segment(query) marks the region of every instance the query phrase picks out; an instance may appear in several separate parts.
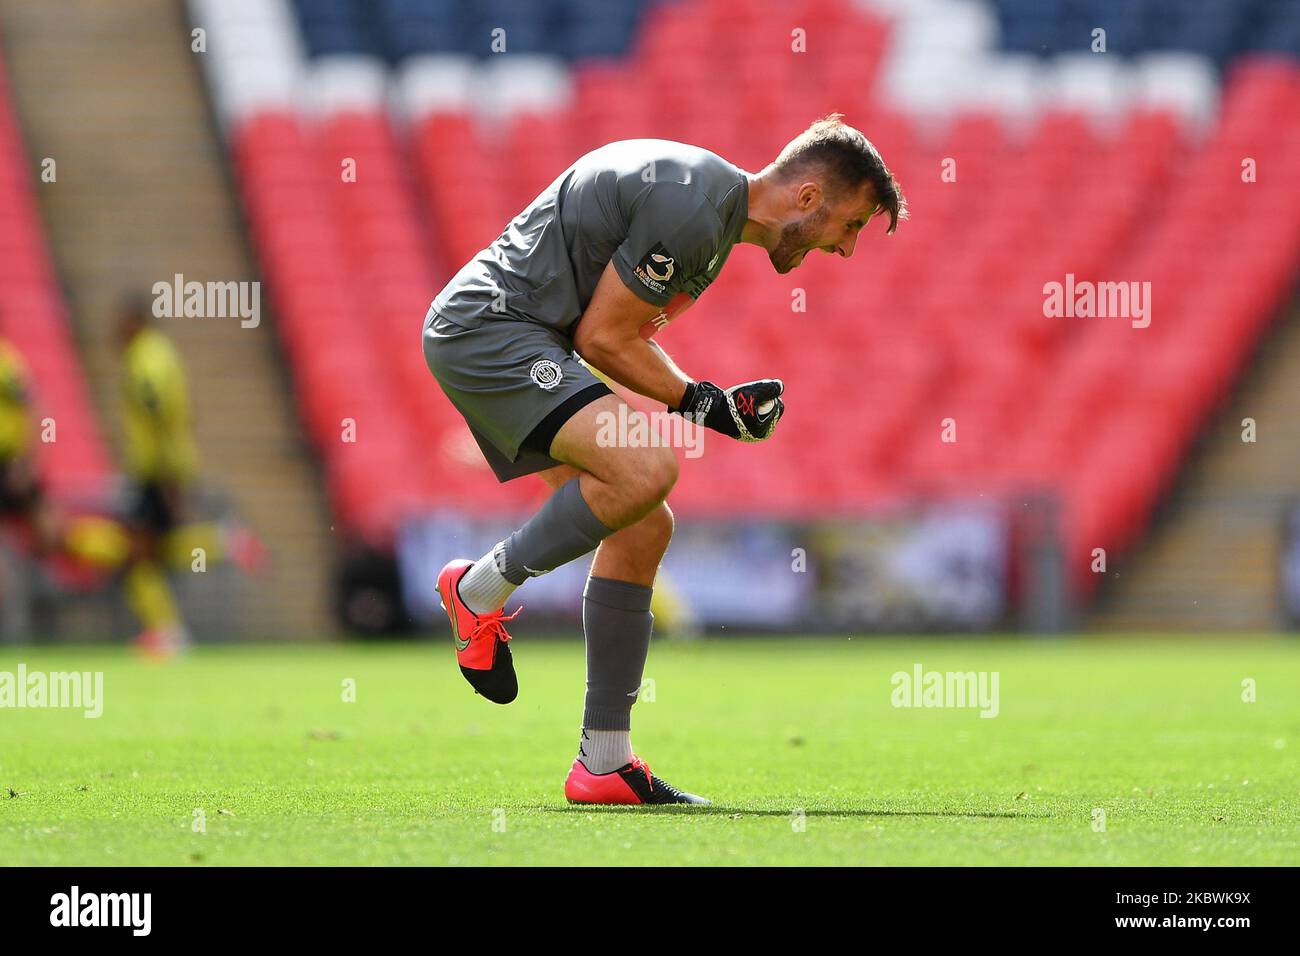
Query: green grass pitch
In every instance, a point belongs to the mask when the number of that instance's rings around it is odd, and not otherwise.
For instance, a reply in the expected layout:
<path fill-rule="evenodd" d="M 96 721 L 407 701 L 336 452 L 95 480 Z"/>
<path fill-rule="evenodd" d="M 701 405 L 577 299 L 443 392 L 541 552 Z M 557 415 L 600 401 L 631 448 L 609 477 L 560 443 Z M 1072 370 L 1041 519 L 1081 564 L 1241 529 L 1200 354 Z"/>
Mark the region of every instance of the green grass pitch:
<path fill-rule="evenodd" d="M 523 637 L 514 644 L 522 691 L 516 703 L 501 708 L 475 697 L 457 672 L 449 643 L 201 648 L 171 665 L 149 665 L 118 649 L 0 648 L 0 670 L 103 670 L 105 711 L 96 721 L 68 711 L 0 709 L 0 862 L 45 865 L 466 864 L 1252 865 L 1300 863 L 1300 645 L 1282 640 L 1043 640 L 713 639 L 685 645 L 656 641 L 647 670 L 655 695 L 636 706 L 633 743 L 667 781 L 713 798 L 708 808 L 583 808 L 566 805 L 560 784 L 573 757 L 584 683 L 581 644 Z M 927 670 L 998 671 L 1001 713 L 986 720 L 973 710 L 893 708 L 890 677 L 919 663 Z M 1245 678 L 1256 682 L 1256 702 L 1242 701 Z M 347 680 L 355 681 L 356 702 L 342 700 Z M 1094 829 L 1093 809 L 1105 811 L 1105 830 Z"/>

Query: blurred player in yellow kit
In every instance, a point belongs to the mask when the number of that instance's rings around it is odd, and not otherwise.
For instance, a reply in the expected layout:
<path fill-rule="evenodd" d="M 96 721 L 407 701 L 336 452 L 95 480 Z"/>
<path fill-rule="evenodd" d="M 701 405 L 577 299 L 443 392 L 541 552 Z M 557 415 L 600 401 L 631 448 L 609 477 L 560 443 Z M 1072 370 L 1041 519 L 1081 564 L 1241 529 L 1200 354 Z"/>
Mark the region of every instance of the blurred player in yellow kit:
<path fill-rule="evenodd" d="M 46 554 L 56 546 L 58 534 L 57 519 L 42 488 L 31 453 L 32 425 L 30 410 L 30 387 L 27 367 L 20 354 L 6 341 L 0 339 L 0 516 L 26 520 L 30 527 L 30 544 L 36 555 Z"/>
<path fill-rule="evenodd" d="M 196 549 L 201 549 L 207 561 L 234 560 L 244 571 L 253 571 L 263 560 L 262 546 L 247 528 L 230 522 L 191 521 L 191 493 L 197 470 L 197 451 L 191 428 L 190 400 L 186 370 L 172 342 L 154 326 L 145 301 L 128 304 L 119 321 L 119 343 L 122 353 L 121 392 L 125 463 L 132 486 L 132 499 L 127 520 L 132 540 L 131 559 L 124 583 L 127 600 L 144 627 L 135 644 L 147 653 L 159 656 L 171 655 L 189 643 L 184 623 L 163 567 L 189 567 Z"/>
<path fill-rule="evenodd" d="M 20 353 L 7 341 L 0 339 L 0 517 L 7 526 L 18 525 L 23 545 L 38 561 L 64 555 L 79 563 L 102 569 L 111 569 L 121 566 L 129 556 L 130 540 L 124 528 L 111 519 L 95 515 L 67 515 L 46 493 L 40 478 L 33 447 L 34 420 L 33 399 L 28 368 Z"/>
<path fill-rule="evenodd" d="M 126 601 L 143 626 L 135 644 L 151 655 L 168 656 L 188 643 L 184 623 L 164 570 L 165 566 L 190 568 L 196 549 L 202 549 L 206 561 L 231 560 L 251 574 L 264 562 L 264 549 L 254 534 L 238 522 L 187 521 L 190 493 L 196 473 L 197 453 L 191 430 L 188 385 L 183 364 L 169 339 L 152 327 L 146 305 L 134 302 L 124 313 L 119 328 L 123 359 L 122 398 L 126 465 L 131 484 L 131 504 L 123 522 L 99 515 L 67 515 L 44 493 L 33 452 L 34 417 L 29 371 L 21 355 L 11 344 L 0 338 L 0 522 L 19 525 L 24 545 L 38 561 L 63 555 L 78 563 L 110 572 L 126 567 L 123 581 Z"/>

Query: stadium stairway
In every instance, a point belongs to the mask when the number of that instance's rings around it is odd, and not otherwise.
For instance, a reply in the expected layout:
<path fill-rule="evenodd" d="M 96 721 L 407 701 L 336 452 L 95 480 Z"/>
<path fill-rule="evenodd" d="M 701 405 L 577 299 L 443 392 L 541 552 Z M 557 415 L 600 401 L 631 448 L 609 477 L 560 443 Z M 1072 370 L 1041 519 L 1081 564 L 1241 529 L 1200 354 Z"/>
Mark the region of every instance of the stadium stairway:
<path fill-rule="evenodd" d="M 1188 478 L 1158 518 L 1147 541 L 1114 569 L 1089 623 L 1094 630 L 1122 632 L 1151 631 L 1265 631 L 1277 629 L 1278 543 L 1284 507 L 1296 498 L 1296 473 L 1300 460 L 1300 420 L 1294 412 L 1300 405 L 1300 300 L 1266 340 L 1237 393 L 1208 430 L 1187 471 Z M 1244 418 L 1256 421 L 1256 442 L 1242 440 Z"/>
<path fill-rule="evenodd" d="M 53 4 L 0 0 L 0 29 L 12 77 L 17 109 L 34 163 L 47 156 L 57 161 L 57 183 L 37 191 L 59 271 L 66 288 L 94 400 L 109 434 L 118 439 L 117 360 L 112 334 L 116 307 L 126 292 L 148 293 L 154 283 L 182 273 L 188 281 L 256 280 L 198 70 L 191 61 L 189 29 L 179 5 L 169 0 L 134 0 L 129 4 L 106 4 L 90 0 Z M 318 474 L 303 441 L 263 295 L 263 321 L 257 329 L 240 329 L 237 319 L 189 319 L 164 323 L 188 364 L 203 484 L 230 495 L 239 513 L 267 543 L 270 564 L 265 578 L 242 589 L 237 627 L 249 636 L 312 637 L 334 630 L 326 595 L 334 547 Z"/>

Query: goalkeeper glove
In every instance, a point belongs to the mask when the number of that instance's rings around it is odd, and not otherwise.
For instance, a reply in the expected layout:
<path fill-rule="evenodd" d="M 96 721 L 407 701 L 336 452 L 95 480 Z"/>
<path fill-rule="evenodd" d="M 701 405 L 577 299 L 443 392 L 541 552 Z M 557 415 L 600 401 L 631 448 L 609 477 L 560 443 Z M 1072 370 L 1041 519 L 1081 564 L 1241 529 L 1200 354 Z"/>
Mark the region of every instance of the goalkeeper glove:
<path fill-rule="evenodd" d="M 784 410 L 784 404 L 779 397 L 783 390 L 783 383 L 777 379 L 748 382 L 725 390 L 708 381 L 692 382 L 688 384 L 680 406 L 668 409 L 690 420 L 741 441 L 750 442 L 762 441 L 771 436 Z M 773 405 L 760 415 L 758 408 L 769 401 Z"/>

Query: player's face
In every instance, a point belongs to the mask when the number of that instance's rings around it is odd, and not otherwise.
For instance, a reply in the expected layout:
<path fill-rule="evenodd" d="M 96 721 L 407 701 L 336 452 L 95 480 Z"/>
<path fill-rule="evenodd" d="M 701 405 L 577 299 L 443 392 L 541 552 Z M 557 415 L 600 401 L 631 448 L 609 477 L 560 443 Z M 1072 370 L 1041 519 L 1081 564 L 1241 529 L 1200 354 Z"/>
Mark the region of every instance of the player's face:
<path fill-rule="evenodd" d="M 859 233 L 876 210 L 876 204 L 870 200 L 870 186 L 865 184 L 857 194 L 846 195 L 838 201 L 823 200 L 820 205 L 783 227 L 777 246 L 769 255 L 775 270 L 781 274 L 788 273 L 802 263 L 807 253 L 816 249 L 848 258 L 853 253 Z"/>

